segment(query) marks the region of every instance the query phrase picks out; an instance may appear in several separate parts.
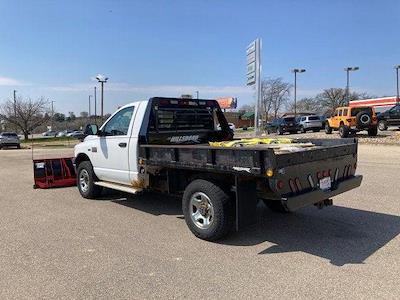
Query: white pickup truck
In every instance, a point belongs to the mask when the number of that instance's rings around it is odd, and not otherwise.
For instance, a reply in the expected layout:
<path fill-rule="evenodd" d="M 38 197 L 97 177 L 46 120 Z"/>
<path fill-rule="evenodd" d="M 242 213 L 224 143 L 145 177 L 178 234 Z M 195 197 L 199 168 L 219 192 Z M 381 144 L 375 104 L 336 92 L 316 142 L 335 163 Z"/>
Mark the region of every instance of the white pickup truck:
<path fill-rule="evenodd" d="M 289 212 L 313 204 L 320 207 L 332 204 L 331 197 L 357 187 L 361 184 L 362 176 L 355 175 L 357 159 L 357 143 L 356 139 L 326 140 L 312 140 L 314 146 L 297 152 L 275 152 L 273 148 L 262 145 L 235 147 L 211 147 L 208 142 L 233 140 L 233 134 L 217 102 L 212 100 L 169 98 L 154 97 L 148 100 L 131 103 L 120 108 L 99 128 L 95 125 L 88 125 L 85 132 L 87 136 L 82 143 L 75 146 L 75 164 L 77 171 L 77 185 L 81 195 L 86 198 L 97 198 L 104 187 L 134 194 L 151 190 L 182 197 L 182 207 L 187 225 L 197 237 L 208 240 L 215 240 L 224 236 L 233 228 L 239 229 L 256 221 L 256 210 L 258 199 L 262 199 L 271 210 L 282 212 Z M 303 143 L 311 140 L 298 140 Z"/>

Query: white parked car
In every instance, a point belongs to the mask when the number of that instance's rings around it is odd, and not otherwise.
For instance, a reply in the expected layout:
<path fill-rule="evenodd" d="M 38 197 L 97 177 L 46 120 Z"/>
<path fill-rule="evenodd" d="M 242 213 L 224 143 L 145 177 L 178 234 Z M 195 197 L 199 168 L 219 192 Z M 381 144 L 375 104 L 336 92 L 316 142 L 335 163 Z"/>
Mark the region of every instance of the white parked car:
<path fill-rule="evenodd" d="M 47 137 L 54 137 L 58 134 L 57 133 L 56 131 L 49 131 L 42 133 L 42 136 Z"/>

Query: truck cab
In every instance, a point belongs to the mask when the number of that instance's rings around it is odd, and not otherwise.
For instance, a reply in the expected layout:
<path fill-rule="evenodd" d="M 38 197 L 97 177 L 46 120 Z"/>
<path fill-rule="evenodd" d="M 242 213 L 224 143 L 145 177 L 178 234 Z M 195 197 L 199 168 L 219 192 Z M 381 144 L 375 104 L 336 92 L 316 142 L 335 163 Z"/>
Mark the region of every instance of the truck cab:
<path fill-rule="evenodd" d="M 93 171 L 98 181 L 130 186 L 135 182 L 142 180 L 138 167 L 138 152 L 140 143 L 159 144 L 198 144 L 216 140 L 225 140 L 233 138 L 233 134 L 217 102 L 213 100 L 194 101 L 190 99 L 168 98 L 154 98 L 149 100 L 133 102 L 120 108 L 108 118 L 100 128 L 95 125 L 89 125 L 86 129 L 87 138 L 75 147 L 75 162 L 77 166 L 83 160 L 89 161 L 93 167 Z M 77 179 L 83 181 L 85 177 Z"/>

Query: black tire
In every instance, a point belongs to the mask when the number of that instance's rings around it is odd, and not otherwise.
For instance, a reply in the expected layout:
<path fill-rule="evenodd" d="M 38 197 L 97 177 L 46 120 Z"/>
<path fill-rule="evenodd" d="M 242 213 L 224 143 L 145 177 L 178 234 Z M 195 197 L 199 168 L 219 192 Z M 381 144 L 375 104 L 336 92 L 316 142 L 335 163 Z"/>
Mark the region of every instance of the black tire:
<path fill-rule="evenodd" d="M 382 120 L 378 122 L 378 127 L 380 131 L 386 131 L 388 127 L 387 124 L 388 123 L 384 120 Z"/>
<path fill-rule="evenodd" d="M 289 213 L 289 212 L 286 207 L 282 204 L 282 202 L 278 200 L 274 200 L 262 199 L 265 205 L 271 210 L 275 212 L 282 213 Z"/>
<path fill-rule="evenodd" d="M 325 126 L 325 133 L 327 134 L 331 134 L 332 133 L 332 129 L 329 125 L 329 123 L 326 123 Z"/>
<path fill-rule="evenodd" d="M 182 208 L 187 226 L 188 226 L 192 233 L 197 237 L 204 240 L 213 241 L 221 238 L 228 234 L 232 227 L 234 219 L 234 211 L 231 199 L 225 191 L 213 183 L 202 179 L 196 179 L 187 186 L 184 192 L 182 200 Z M 201 224 L 197 225 L 196 224 L 192 217 L 192 211 L 194 211 L 196 206 L 191 203 L 193 198 L 199 199 L 195 195 L 200 193 L 206 195 L 213 208 L 213 216 L 209 226 L 205 228 L 201 228 Z"/>
<path fill-rule="evenodd" d="M 277 134 L 279 135 L 283 135 L 283 131 L 279 126 L 277 129 Z"/>
<path fill-rule="evenodd" d="M 304 127 L 302 125 L 300 128 L 300 132 L 302 133 L 306 133 L 306 131 Z"/>
<path fill-rule="evenodd" d="M 369 126 L 370 125 L 372 121 L 372 117 L 369 113 L 365 111 L 360 111 L 356 116 L 356 121 L 358 126 L 360 127 L 364 127 L 364 128 Z"/>
<path fill-rule="evenodd" d="M 17 145 L 17 149 L 21 149 L 21 146 L 19 145 Z"/>
<path fill-rule="evenodd" d="M 341 124 L 339 128 L 339 134 L 341 138 L 347 138 L 349 134 L 349 130 L 348 127 L 347 127 L 343 124 Z"/>
<path fill-rule="evenodd" d="M 373 128 L 368 129 L 368 136 L 377 136 L 378 130 L 378 128 L 377 127 L 373 127 Z"/>
<path fill-rule="evenodd" d="M 101 195 L 102 189 L 101 187 L 94 184 L 94 182 L 98 180 L 93 170 L 93 167 L 90 161 L 83 161 L 78 165 L 77 174 L 77 186 L 80 193 L 83 198 L 92 199 L 94 199 Z M 81 184 L 81 176 L 84 176 L 87 175 L 88 179 L 87 185 L 87 189 L 84 188 Z M 84 173 L 85 171 L 86 173 L 85 175 Z"/>

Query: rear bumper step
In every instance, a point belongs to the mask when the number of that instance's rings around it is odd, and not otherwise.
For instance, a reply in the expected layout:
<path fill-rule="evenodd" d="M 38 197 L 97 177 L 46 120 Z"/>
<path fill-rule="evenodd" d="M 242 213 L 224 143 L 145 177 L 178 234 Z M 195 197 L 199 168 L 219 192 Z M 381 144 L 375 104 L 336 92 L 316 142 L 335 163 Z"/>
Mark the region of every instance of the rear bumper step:
<path fill-rule="evenodd" d="M 335 196 L 355 188 L 361 185 L 362 179 L 362 175 L 357 175 L 343 181 L 337 184 L 334 189 L 327 191 L 320 190 L 316 190 L 296 196 L 284 198 L 282 200 L 284 204 L 285 204 L 289 211 L 294 211 L 301 208 L 317 203 Z"/>

